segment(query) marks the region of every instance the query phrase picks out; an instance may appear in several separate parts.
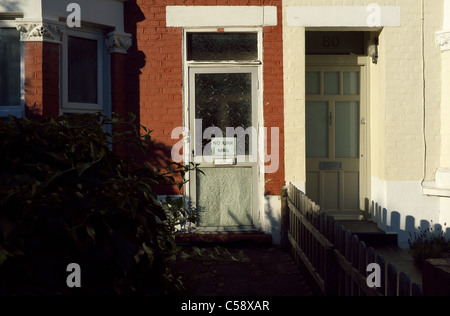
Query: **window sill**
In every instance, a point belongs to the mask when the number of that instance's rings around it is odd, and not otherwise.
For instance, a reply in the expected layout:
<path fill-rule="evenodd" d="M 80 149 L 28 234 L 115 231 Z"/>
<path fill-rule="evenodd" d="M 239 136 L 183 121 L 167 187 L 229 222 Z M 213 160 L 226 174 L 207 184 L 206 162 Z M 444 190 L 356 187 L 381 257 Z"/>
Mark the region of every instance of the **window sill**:
<path fill-rule="evenodd" d="M 436 186 L 434 181 L 423 185 L 422 190 L 423 194 L 429 196 L 446 197 L 450 197 L 450 189 L 448 188 L 440 188 Z"/>
<path fill-rule="evenodd" d="M 424 195 L 432 196 L 445 197 L 450 197 L 450 168 L 438 168 L 435 174 L 435 181 L 423 182 L 422 186 L 424 190 L 422 190 Z"/>

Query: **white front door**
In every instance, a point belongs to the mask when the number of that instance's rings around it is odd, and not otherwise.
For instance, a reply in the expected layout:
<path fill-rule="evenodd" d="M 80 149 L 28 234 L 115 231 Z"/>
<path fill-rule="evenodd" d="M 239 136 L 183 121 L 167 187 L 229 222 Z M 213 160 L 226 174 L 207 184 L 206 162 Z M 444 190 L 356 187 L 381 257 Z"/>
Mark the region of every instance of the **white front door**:
<path fill-rule="evenodd" d="M 259 229 L 257 189 L 258 144 L 257 129 L 258 68 L 250 66 L 226 66 L 220 67 L 203 66 L 189 68 L 189 129 L 191 133 L 191 161 L 199 164 L 198 170 L 190 173 L 190 200 L 200 213 L 200 219 L 197 225 L 197 229 L 211 230 L 234 230 Z"/>
<path fill-rule="evenodd" d="M 363 141 L 360 134 L 361 114 L 361 66 L 330 66 L 307 66 L 306 77 L 306 167 L 307 173 L 306 192 L 308 196 L 325 210 L 336 215 L 352 214 L 356 216 L 360 214 L 360 148 Z"/>

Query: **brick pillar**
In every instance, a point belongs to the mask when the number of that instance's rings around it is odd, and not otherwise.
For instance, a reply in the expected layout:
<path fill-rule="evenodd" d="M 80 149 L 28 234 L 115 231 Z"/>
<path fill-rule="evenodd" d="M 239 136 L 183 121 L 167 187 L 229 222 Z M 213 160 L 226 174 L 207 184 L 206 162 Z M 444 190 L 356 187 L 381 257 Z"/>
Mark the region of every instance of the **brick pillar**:
<path fill-rule="evenodd" d="M 125 116 L 127 115 L 127 110 L 126 101 L 127 103 L 126 94 L 126 55 L 119 53 L 111 53 L 111 90 L 112 108 L 112 112 Z"/>
<path fill-rule="evenodd" d="M 24 43 L 25 87 L 25 116 L 34 119 L 41 119 L 51 117 L 57 117 L 59 114 L 60 90 L 59 86 L 60 82 L 60 35 L 63 29 L 63 25 L 44 22 L 34 22 L 18 21 L 17 29 L 21 32 L 21 39 Z"/>
<path fill-rule="evenodd" d="M 126 88 L 126 55 L 127 51 L 131 45 L 131 35 L 126 33 L 111 32 L 107 36 L 106 44 L 111 58 L 111 100 L 112 112 L 120 115 L 125 118 L 127 118 L 128 111 L 127 107 Z M 127 156 L 127 149 L 125 144 L 118 143 L 120 144 L 115 144 L 113 149 L 115 153 L 124 158 Z M 126 131 L 124 126 L 118 126 L 115 131 L 120 132 Z"/>
<path fill-rule="evenodd" d="M 275 26 L 266 26 L 263 31 L 264 35 L 264 74 L 264 124 L 267 129 L 267 154 L 270 154 L 271 161 L 266 162 L 266 177 L 265 195 L 279 195 L 281 189 L 284 185 L 285 178 L 284 139 L 284 97 L 283 74 L 283 38 L 282 23 L 280 22 Z M 279 1 L 274 0 L 269 4 L 267 0 L 265 5 L 273 5 L 277 6 L 278 21 L 282 21 L 282 9 Z"/>

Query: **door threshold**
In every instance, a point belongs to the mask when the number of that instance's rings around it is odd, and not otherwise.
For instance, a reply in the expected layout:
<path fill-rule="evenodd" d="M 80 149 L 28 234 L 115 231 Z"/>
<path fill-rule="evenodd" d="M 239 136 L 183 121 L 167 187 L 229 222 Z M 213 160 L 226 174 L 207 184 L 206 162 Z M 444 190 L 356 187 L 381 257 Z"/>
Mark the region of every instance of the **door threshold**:
<path fill-rule="evenodd" d="M 360 241 L 364 241 L 367 247 L 386 246 L 398 246 L 398 233 L 388 233 L 379 228 L 378 227 L 377 223 L 369 220 L 355 221 L 349 221 L 339 221 L 343 226 L 353 234 L 358 236 Z"/>
<path fill-rule="evenodd" d="M 335 220 L 344 221 L 361 221 L 365 220 L 366 215 L 365 215 L 364 211 L 326 211 L 326 210 L 323 212 L 330 216 L 333 216 Z"/>

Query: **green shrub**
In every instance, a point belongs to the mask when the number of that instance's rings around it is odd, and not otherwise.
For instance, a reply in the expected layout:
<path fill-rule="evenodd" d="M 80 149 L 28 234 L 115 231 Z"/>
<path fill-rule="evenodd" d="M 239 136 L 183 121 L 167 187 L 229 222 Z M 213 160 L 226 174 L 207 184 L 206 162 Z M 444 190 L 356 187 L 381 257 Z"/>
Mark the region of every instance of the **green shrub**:
<path fill-rule="evenodd" d="M 40 122 L 10 117 L 10 122 L 0 122 L 0 295 L 113 295 L 117 294 L 134 295 L 165 295 L 179 285 L 179 281 L 168 268 L 168 262 L 173 259 L 177 251 L 174 239 L 175 225 L 179 223 L 179 218 L 190 219 L 180 203 L 161 203 L 152 189 L 152 185 L 173 184 L 177 175 L 183 175 L 187 168 L 177 164 L 169 171 L 160 172 L 146 165 L 122 160 L 110 150 L 110 145 L 119 139 L 143 150 L 151 139 L 149 130 L 140 137 L 136 124 L 115 118 L 109 119 L 101 115 L 87 115 L 65 116 Z M 69 263 L 78 263 L 81 268 L 81 288 L 67 288 L 66 279 L 69 273 L 66 269 Z M 111 134 L 104 131 L 107 126 L 118 126 L 122 123 L 131 127 L 124 132 Z"/>
<path fill-rule="evenodd" d="M 419 233 L 410 234 L 411 239 L 408 239 L 408 243 L 410 248 L 409 252 L 412 256 L 414 260 L 419 266 L 423 265 L 426 259 L 435 258 L 442 258 L 450 256 L 450 240 L 447 240 L 444 234 L 444 230 L 438 227 L 434 231 L 433 228 L 429 228 L 422 230 L 419 226 Z"/>

